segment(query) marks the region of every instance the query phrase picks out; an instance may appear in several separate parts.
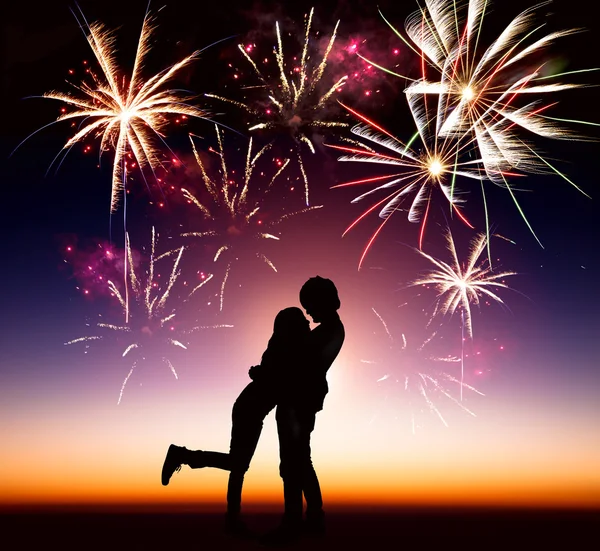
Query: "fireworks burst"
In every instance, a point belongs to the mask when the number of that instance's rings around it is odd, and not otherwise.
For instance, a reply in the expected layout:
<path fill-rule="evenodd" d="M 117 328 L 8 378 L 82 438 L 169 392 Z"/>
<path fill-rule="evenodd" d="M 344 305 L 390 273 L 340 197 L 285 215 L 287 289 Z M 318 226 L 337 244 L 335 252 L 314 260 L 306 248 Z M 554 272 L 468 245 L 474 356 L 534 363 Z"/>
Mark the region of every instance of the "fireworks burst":
<path fill-rule="evenodd" d="M 378 153 L 369 145 L 359 142 L 357 147 L 329 145 L 331 147 L 348 153 L 337 160 L 344 161 L 376 163 L 396 167 L 401 170 L 391 174 L 352 181 L 333 186 L 335 188 L 369 184 L 376 184 L 374 188 L 351 201 L 355 203 L 377 192 L 392 188 L 394 190 L 365 211 L 345 230 L 344 235 L 368 215 L 379 209 L 379 215 L 383 220 L 368 242 L 359 261 L 359 270 L 370 248 L 392 214 L 400 210 L 408 210 L 408 221 L 415 223 L 422 222 L 419 237 L 419 248 L 421 248 L 432 195 L 436 189 L 440 190 L 454 213 L 472 228 L 457 206 L 463 201 L 454 182 L 458 176 L 480 181 L 486 176 L 482 169 L 483 159 L 471 159 L 463 161 L 460 157 L 466 154 L 466 146 L 457 144 L 454 140 L 441 139 L 431 133 L 430 128 L 432 121 L 428 119 L 424 104 L 415 97 L 409 96 L 409 107 L 417 127 L 417 132 L 406 144 L 387 131 L 356 111 L 346 108 L 363 122 L 352 129 L 353 134 L 393 153 L 391 154 Z M 421 138 L 422 148 L 419 152 L 410 147 L 417 138 Z M 409 208 L 403 209 L 404 203 L 413 194 Z"/>
<path fill-rule="evenodd" d="M 82 119 L 80 128 L 64 145 L 63 150 L 69 150 L 76 144 L 92 136 L 100 139 L 100 156 L 111 148 L 114 152 L 110 213 L 116 212 L 126 182 L 127 160 L 131 154 L 140 168 L 149 167 L 153 172 L 161 163 L 156 143 L 163 140 L 164 130 L 168 123 L 167 115 L 183 117 L 205 117 L 204 111 L 187 103 L 190 97 L 182 95 L 179 90 L 163 89 L 165 85 L 198 56 L 199 52 L 195 52 L 151 77 L 145 80 L 141 73 L 151 46 L 151 37 L 156 27 L 155 20 L 148 12 L 144 19 L 131 75 L 128 79 L 117 64 L 114 33 L 97 22 L 79 25 L 86 30 L 86 38 L 100 68 L 99 74 L 90 71 L 92 83 L 71 84 L 78 94 L 53 91 L 45 93 L 43 97 L 61 101 L 73 110 L 63 113 L 55 122 Z"/>
<path fill-rule="evenodd" d="M 490 299 L 502 305 L 504 301 L 495 293 L 498 288 L 509 288 L 503 280 L 507 277 L 516 274 L 516 272 L 504 272 L 494 273 L 489 265 L 487 258 L 482 258 L 482 254 L 486 247 L 488 237 L 482 233 L 477 235 L 471 240 L 469 254 L 464 264 L 459 261 L 454 241 L 451 232 L 447 229 L 446 238 L 447 248 L 450 252 L 452 260 L 450 264 L 435 258 L 418 249 L 417 252 L 432 263 L 436 267 L 429 272 L 411 283 L 412 286 L 419 285 L 433 285 L 438 292 L 438 302 L 434 315 L 453 315 L 457 309 L 461 312 L 461 384 L 464 376 L 464 351 L 465 331 L 468 338 L 473 338 L 471 304 L 480 306 L 480 298 Z"/>
<path fill-rule="evenodd" d="M 521 141 L 503 131 L 507 127 L 518 126 L 527 131 L 549 138 L 574 138 L 574 134 L 556 124 L 540 113 L 547 109 L 534 102 L 518 109 L 512 103 L 523 94 L 546 94 L 576 87 L 580 85 L 551 82 L 563 75 L 543 75 L 545 62 L 532 66 L 529 61 L 555 40 L 580 31 L 576 29 L 556 31 L 529 41 L 543 25 L 536 26 L 535 7 L 527 9 L 513 19 L 496 40 L 480 55 L 477 48 L 488 0 L 475 0 L 459 3 L 446 0 L 430 0 L 427 8 L 411 15 L 406 22 L 406 33 L 440 74 L 439 82 L 430 82 L 424 77 L 407 88 L 406 94 L 439 94 L 439 103 L 443 106 L 442 115 L 438 120 L 438 134 L 443 135 L 459 135 L 474 133 L 490 179 L 497 179 L 503 171 L 516 166 L 528 172 L 539 167 L 530 153 L 523 161 L 523 154 L 527 152 Z"/>
<path fill-rule="evenodd" d="M 451 232 L 447 229 L 446 236 L 447 249 L 450 251 L 452 259 L 450 264 L 435 258 L 417 249 L 419 254 L 433 263 L 436 268 L 414 281 L 411 285 L 434 285 L 438 293 L 439 306 L 438 310 L 441 315 L 453 315 L 458 308 L 464 313 L 464 325 L 470 339 L 473 335 L 470 304 L 480 305 L 480 297 L 489 298 L 500 304 L 504 304 L 503 300 L 492 289 L 503 288 L 509 288 L 502 279 L 517 273 L 509 271 L 494 273 L 488 264 L 487 258 L 481 258 L 487 244 L 487 236 L 481 232 L 471 240 L 469 254 L 465 262 L 461 264 L 458 258 L 455 244 Z"/>
<path fill-rule="evenodd" d="M 224 293 L 227 280 L 233 263 L 239 259 L 239 255 L 249 252 L 266 263 L 273 271 L 278 271 L 272 261 L 263 253 L 257 249 L 264 240 L 280 240 L 279 236 L 266 230 L 275 227 L 287 218 L 323 207 L 315 206 L 284 214 L 273 220 L 265 221 L 260 215 L 262 202 L 289 163 L 289 159 L 280 160 L 274 174 L 262 190 L 252 189 L 251 182 L 258 162 L 270 148 L 270 143 L 253 153 L 253 142 L 250 138 L 242 181 L 233 180 L 234 171 L 228 167 L 223 146 L 223 133 L 216 127 L 218 150 L 210 150 L 219 157 L 220 163 L 219 170 L 211 177 L 195 146 L 192 135 L 190 138 L 195 158 L 201 172 L 203 187 L 202 192 L 206 199 L 183 188 L 183 195 L 199 212 L 204 222 L 209 226 L 208 230 L 182 233 L 184 237 L 214 238 L 217 248 L 213 261 L 225 260 L 226 266 L 221 286 L 220 301 L 220 309 L 223 310 Z"/>
<path fill-rule="evenodd" d="M 124 390 L 139 361 L 156 356 L 168 367 L 177 380 L 178 375 L 171 360 L 165 355 L 164 350 L 174 348 L 187 349 L 187 345 L 180 338 L 210 326 L 196 326 L 186 330 L 177 330 L 176 317 L 177 313 L 176 308 L 168 306 L 172 290 L 181 273 L 180 264 L 185 247 L 170 250 L 161 254 L 156 254 L 157 237 L 153 227 L 148 268 L 143 276 L 135 273 L 133 253 L 126 233 L 126 252 L 131 268 L 128 275 L 128 286 L 135 300 L 130 317 L 126 315 L 124 324 L 116 324 L 100 322 L 95 325 L 104 334 L 81 337 L 67 342 L 68 345 L 106 339 L 117 334 L 126 335 L 127 341 L 121 357 L 131 357 L 136 349 L 141 355 L 135 359 L 121 386 L 118 403 L 121 402 Z M 158 265 L 162 259 L 175 257 L 166 283 L 159 283 Z M 124 293 L 120 291 L 116 284 L 109 280 L 106 285 L 117 299 L 125 314 L 129 308 Z M 190 298 L 214 276 L 210 274 L 190 291 L 185 301 Z M 230 325 L 214 325 L 209 328 L 233 327 Z"/>
<path fill-rule="evenodd" d="M 435 136 L 451 137 L 476 144 L 488 179 L 508 190 L 520 214 L 535 238 L 539 241 L 518 202 L 513 189 L 505 177 L 515 170 L 525 173 L 555 173 L 585 195 L 583 191 L 521 136 L 522 131 L 551 139 L 586 139 L 560 123 L 596 124 L 583 121 L 561 119 L 544 113 L 557 103 L 543 103 L 538 99 L 529 103 L 517 105 L 523 98 L 535 96 L 543 98 L 552 93 L 584 86 L 580 84 L 559 82 L 564 76 L 598 70 L 586 69 L 552 74 L 546 67 L 548 60 L 539 58 L 555 40 L 577 33 L 581 29 L 566 29 L 539 35 L 544 23 L 539 24 L 536 9 L 549 3 L 544 2 L 526 10 L 513 19 L 486 49 L 479 49 L 484 18 L 489 9 L 489 0 L 426 0 L 425 6 L 408 17 L 404 26 L 408 40 L 384 18 L 386 22 L 403 41 L 421 57 L 421 77 L 411 83 L 405 91 L 407 97 L 426 96 L 437 98 Z M 434 72 L 436 77 L 430 81 L 426 72 Z M 387 72 L 406 78 L 382 67 Z"/>
<path fill-rule="evenodd" d="M 518 126 L 529 132 L 550 138 L 575 138 L 575 134 L 554 123 L 555 119 L 541 115 L 550 105 L 542 106 L 535 102 L 519 108 L 512 104 L 524 94 L 541 95 L 578 87 L 580 84 L 555 82 L 562 76 L 595 70 L 591 69 L 554 74 L 545 74 L 547 61 L 539 62 L 539 55 L 557 39 L 577 33 L 581 29 L 566 29 L 539 36 L 543 24 L 537 25 L 536 9 L 549 3 L 545 2 L 522 12 L 510 22 L 496 39 L 482 52 L 478 51 L 484 18 L 489 9 L 490 0 L 427 0 L 424 7 L 409 16 L 405 24 L 405 31 L 415 48 L 384 18 L 397 35 L 422 58 L 422 75 L 405 90 L 407 95 L 424 94 L 438 96 L 439 114 L 436 124 L 436 134 L 459 136 L 472 133 L 478 144 L 490 179 L 501 181 L 500 174 L 509 168 L 519 166 L 520 170 L 534 171 L 541 166 L 533 153 L 513 134 L 506 132 L 507 128 Z M 439 81 L 428 80 L 426 73 L 429 68 L 439 75 Z"/>
<path fill-rule="evenodd" d="M 142 78 L 141 72 L 150 49 L 150 41 L 156 26 L 154 18 L 147 12 L 144 18 L 131 76 L 127 78 L 117 65 L 114 33 L 99 23 L 87 24 L 84 17 L 80 27 L 86 29 L 86 38 L 100 68 L 99 74 L 89 70 L 93 83 L 72 84 L 78 95 L 54 91 L 45 93 L 43 97 L 62 101 L 73 110 L 64 112 L 55 122 L 82 119 L 79 130 L 62 146 L 66 155 L 74 145 L 93 135 L 100 140 L 99 156 L 109 149 L 114 149 L 110 213 L 114 213 L 118 207 L 120 196 L 126 201 L 127 159 L 132 157 L 140 168 L 142 176 L 144 167 L 148 167 L 154 172 L 161 164 L 156 141 L 163 141 L 163 131 L 168 123 L 167 115 L 183 117 L 205 117 L 204 111 L 187 103 L 190 97 L 182 95 L 179 90 L 162 88 L 198 56 L 199 52 L 195 52 L 146 80 Z M 129 315 L 129 304 L 127 279 L 128 269 L 125 257 L 125 303 L 126 321 Z"/>
<path fill-rule="evenodd" d="M 457 406 L 463 411 L 471 415 L 476 416 L 474 412 L 465 406 L 462 402 L 463 389 L 483 396 L 484 394 L 472 386 L 463 382 L 446 370 L 444 365 L 460 363 L 461 359 L 454 356 L 438 356 L 425 350 L 436 335 L 435 331 L 417 347 L 410 346 L 406 336 L 402 333 L 400 339 L 394 338 L 382 316 L 373 308 L 374 313 L 384 328 L 389 344 L 384 361 L 362 360 L 363 364 L 383 364 L 385 371 L 377 380 L 378 384 L 386 385 L 387 394 L 394 393 L 399 393 L 406 396 L 410 404 L 413 404 L 412 396 L 417 394 L 419 404 L 425 404 L 427 412 L 433 414 L 447 427 L 448 423 L 441 410 L 441 401 L 448 402 Z M 413 435 L 418 427 L 414 407 L 411 411 L 411 426 Z M 458 387 L 460 391 L 460 400 L 453 395 Z M 421 406 L 418 411 L 424 411 Z"/>
<path fill-rule="evenodd" d="M 301 58 L 285 59 L 279 23 L 275 25 L 277 45 L 274 51 L 278 72 L 277 77 L 272 78 L 265 76 L 254 59 L 249 54 L 253 49 L 250 45 L 238 44 L 239 49 L 252 68 L 261 83 L 257 88 L 264 91 L 265 97 L 258 101 L 259 107 L 214 95 L 206 95 L 235 105 L 258 118 L 250 127 L 249 131 L 276 129 L 292 134 L 295 144 L 295 155 L 302 174 L 305 186 L 305 202 L 309 206 L 309 185 L 301 153 L 303 143 L 311 153 L 315 152 L 314 145 L 309 136 L 310 132 L 332 128 L 347 127 L 345 123 L 327 120 L 327 111 L 332 95 L 342 88 L 349 76 L 344 75 L 332 84 L 323 85 L 329 55 L 334 44 L 339 21 L 338 21 L 328 42 L 320 62 L 314 66 L 310 63 L 311 57 L 309 50 L 311 39 L 310 34 L 314 7 L 307 17 Z"/>

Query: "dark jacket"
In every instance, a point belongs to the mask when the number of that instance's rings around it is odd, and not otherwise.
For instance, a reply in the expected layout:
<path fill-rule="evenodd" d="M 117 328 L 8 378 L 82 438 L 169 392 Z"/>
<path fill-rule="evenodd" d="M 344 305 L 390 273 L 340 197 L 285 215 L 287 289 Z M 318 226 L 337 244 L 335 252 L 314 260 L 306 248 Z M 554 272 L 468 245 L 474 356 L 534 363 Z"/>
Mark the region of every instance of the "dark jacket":
<path fill-rule="evenodd" d="M 301 381 L 300 388 L 299 404 L 305 406 L 315 412 L 323 409 L 324 399 L 329 390 L 326 375 L 329 369 L 341 350 L 345 337 L 344 327 L 337 312 L 331 318 L 319 324 L 309 335 L 307 364 L 300 374 L 299 380 Z"/>

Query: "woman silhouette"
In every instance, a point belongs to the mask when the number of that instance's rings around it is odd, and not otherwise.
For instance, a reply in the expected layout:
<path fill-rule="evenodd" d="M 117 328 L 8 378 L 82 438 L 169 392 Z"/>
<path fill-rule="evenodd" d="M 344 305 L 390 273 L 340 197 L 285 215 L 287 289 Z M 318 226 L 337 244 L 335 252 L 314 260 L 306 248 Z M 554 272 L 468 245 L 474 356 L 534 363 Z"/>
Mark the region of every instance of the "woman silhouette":
<path fill-rule="evenodd" d="M 236 400 L 232 409 L 232 426 L 229 453 L 198 450 L 192 450 L 171 444 L 168 450 L 162 469 L 162 484 L 167 486 L 173 473 L 180 470 L 182 464 L 186 464 L 192 468 L 212 467 L 230 471 L 227 494 L 226 532 L 237 535 L 246 535 L 248 531 L 241 518 L 241 499 L 244 476 L 249 467 L 260 437 L 265 417 L 276 405 L 289 402 L 294 388 L 294 381 L 298 380 L 300 371 L 306 364 L 307 341 L 310 335 L 310 324 L 299 308 L 291 307 L 280 311 L 275 318 L 273 333 L 259 365 L 252 367 L 249 372 L 252 381 L 245 387 Z"/>

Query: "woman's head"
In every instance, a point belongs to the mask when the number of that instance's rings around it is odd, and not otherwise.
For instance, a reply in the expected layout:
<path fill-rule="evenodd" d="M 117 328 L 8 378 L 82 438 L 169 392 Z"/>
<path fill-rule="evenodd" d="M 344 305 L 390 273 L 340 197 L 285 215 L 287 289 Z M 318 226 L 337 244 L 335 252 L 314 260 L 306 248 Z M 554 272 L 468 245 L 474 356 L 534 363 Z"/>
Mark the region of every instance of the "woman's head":
<path fill-rule="evenodd" d="M 308 280 L 302 287 L 300 291 L 300 301 L 302 305 L 315 322 L 319 323 L 324 318 L 336 312 L 340 307 L 340 301 L 337 289 L 333 282 L 329 279 L 316 276 Z"/>
<path fill-rule="evenodd" d="M 296 307 L 290 307 L 282 310 L 276 315 L 274 323 L 274 334 L 277 335 L 287 337 L 310 332 L 310 322 L 304 315 L 301 309 Z"/>

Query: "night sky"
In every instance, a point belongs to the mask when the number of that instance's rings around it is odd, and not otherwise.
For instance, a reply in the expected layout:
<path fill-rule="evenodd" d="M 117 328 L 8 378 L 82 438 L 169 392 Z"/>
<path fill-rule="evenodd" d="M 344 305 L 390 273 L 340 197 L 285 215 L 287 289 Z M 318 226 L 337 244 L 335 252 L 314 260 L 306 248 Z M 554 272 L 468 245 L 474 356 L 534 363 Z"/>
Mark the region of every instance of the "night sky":
<path fill-rule="evenodd" d="M 95 60 L 71 10 L 78 7 L 62 0 L 45 7 L 13 2 L 2 18 L 2 100 L 4 118 L 1 131 L 3 190 L 0 370 L 1 505 L 82 503 L 225 503 L 226 473 L 181 470 L 167 489 L 160 487 L 159 472 L 168 444 L 226 451 L 229 439 L 231 405 L 248 380 L 247 369 L 259 361 L 279 309 L 297 305 L 301 283 L 316 274 L 333 279 L 339 290 L 347 341 L 328 375 L 331 390 L 313 436 L 313 458 L 328 502 L 394 504 L 480 504 L 600 507 L 600 372 L 598 368 L 598 272 L 597 127 L 575 126 L 589 141 L 557 141 L 530 135 L 531 144 L 591 199 L 557 175 L 528 175 L 515 183 L 520 204 L 543 247 L 530 232 L 506 190 L 486 183 L 492 233 L 493 268 L 516 272 L 498 292 L 504 302 L 473 307 L 473 339 L 461 344 L 461 314 L 433 318 L 436 290 L 408 285 L 431 267 L 416 251 L 420 225 L 407 222 L 405 211 L 396 213 L 381 233 L 358 271 L 359 256 L 381 221 L 374 212 L 342 238 L 342 233 L 380 194 L 353 205 L 351 200 L 369 187 L 330 189 L 333 185 L 382 173 L 382 168 L 364 163 L 340 163 L 331 147 L 348 130 L 314 133 L 315 153 L 302 149 L 312 205 L 324 207 L 287 219 L 273 229 L 281 239 L 261 243 L 235 236 L 240 258 L 231 267 L 220 309 L 220 289 L 226 263 L 212 261 L 219 242 L 181 237 L 182 232 L 203 230 L 198 213 L 182 196 L 180 188 L 201 189 L 188 135 L 192 133 L 209 171 L 218 172 L 214 124 L 209 120 L 174 121 L 167 127 L 160 184 L 146 170 L 147 184 L 135 169 L 129 173 L 126 222 L 139 274 L 146 270 L 152 227 L 158 234 L 158 252 L 187 245 L 166 309 L 178 311 L 172 330 L 188 347 L 155 348 L 156 355 L 138 364 L 117 401 L 133 360 L 122 356 L 128 336 L 64 346 L 77 337 L 100 334 L 96 322 L 122 324 L 122 311 L 105 284 L 107 277 L 123 279 L 124 209 L 109 215 L 112 151 L 105 153 L 98 167 L 98 141 L 87 138 L 45 174 L 73 130 L 66 121 L 40 131 L 11 153 L 25 137 L 58 117 L 62 103 L 37 97 L 50 90 L 69 91 Z M 151 75 L 198 49 L 207 49 L 171 83 L 194 94 L 194 99 L 224 131 L 225 154 L 236 178 L 243 172 L 251 119 L 235 106 L 203 96 L 215 94 L 246 102 L 258 97 L 256 77 L 236 44 L 256 44 L 256 59 L 267 56 L 274 69 L 275 20 L 281 23 L 285 51 L 300 53 L 304 17 L 311 3 L 238 2 L 194 3 L 171 1 L 150 4 L 158 25 L 144 74 Z M 395 36 L 371 2 L 319 2 L 311 27 L 321 42 L 341 20 L 326 78 L 356 73 L 337 97 L 406 141 L 415 131 L 403 93 L 406 81 L 372 68 L 350 52 L 353 43 L 372 60 L 418 78 L 420 60 Z M 582 1 L 561 0 L 539 9 L 546 31 L 577 27 L 586 31 L 556 41 L 545 53 L 551 70 L 571 71 L 598 66 L 595 38 L 599 28 Z M 261 205 L 261 224 L 305 207 L 302 177 L 285 133 L 255 133 L 255 148 L 273 139 L 273 147 L 264 157 L 264 183 L 287 154 L 293 160 Z M 480 184 L 466 180 L 464 212 L 476 229 L 469 229 L 451 214 L 441 195 L 434 195 L 422 250 L 448 262 L 443 233 L 449 226 L 463 258 L 476 231 L 486 231 Z M 86 18 L 117 30 L 118 63 L 129 72 L 147 3 L 106 1 L 78 3 Z M 480 392 L 465 390 L 461 403 L 456 383 L 448 386 L 452 398 L 433 392 L 432 399 L 444 422 L 415 389 L 404 391 L 404 378 L 416 361 L 423 370 L 440 369 L 424 356 L 455 356 L 465 353 L 465 382 Z M 243 498 L 249 502 L 281 502 L 275 419 L 268 417 Z M 596 88 L 592 86 L 552 94 L 552 116 L 600 123 Z M 526 6 L 518 2 L 497 1 L 485 19 L 480 42 L 487 44 Z M 400 29 L 416 2 L 379 2 L 383 15 Z M 353 124 L 357 121 L 332 100 L 327 118 Z M 205 274 L 215 276 L 186 302 L 189 291 Z M 174 256 L 159 266 L 161 286 L 168 277 Z M 572 82 L 598 83 L 598 74 L 573 75 Z M 459 364 L 450 363 L 443 370 L 460 379 Z M 438 331 L 421 356 L 415 351 L 434 331 Z M 185 330 L 198 325 L 234 327 L 206 328 L 186 336 Z M 255 255 L 263 252 L 277 268 L 277 273 Z M 179 378 L 159 358 L 168 354 Z M 106 261 L 105 250 L 114 251 L 115 261 Z M 408 351 L 401 350 L 404 333 Z"/>

